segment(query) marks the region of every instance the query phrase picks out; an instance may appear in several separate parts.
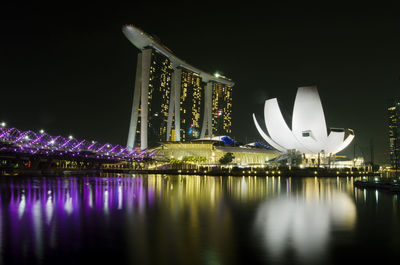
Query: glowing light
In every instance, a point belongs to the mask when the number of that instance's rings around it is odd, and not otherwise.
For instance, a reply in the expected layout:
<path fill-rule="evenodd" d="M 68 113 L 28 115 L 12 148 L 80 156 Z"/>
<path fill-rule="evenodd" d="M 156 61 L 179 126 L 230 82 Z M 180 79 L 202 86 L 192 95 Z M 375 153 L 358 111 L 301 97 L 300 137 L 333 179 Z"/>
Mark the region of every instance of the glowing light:
<path fill-rule="evenodd" d="M 21 197 L 18 207 L 18 217 L 21 218 L 25 210 L 26 205 L 26 201 L 24 193 L 23 195 L 22 193 Z"/>
<path fill-rule="evenodd" d="M 221 76 L 218 72 L 217 72 L 213 75 L 218 78 Z"/>
<path fill-rule="evenodd" d="M 5 122 L 1 122 L 0 126 L 1 124 L 1 127 L 5 127 L 6 125 L 6 123 Z"/>
<path fill-rule="evenodd" d="M 13 144 L 9 147 L 3 147 L 2 150 L 4 151 L 34 154 L 43 154 L 47 155 L 51 153 L 59 155 L 67 155 L 97 158 L 104 153 L 108 153 L 113 156 L 106 159 L 114 159 L 119 160 L 124 159 L 128 161 L 140 161 L 146 158 L 152 157 L 155 155 L 155 151 L 152 152 L 135 150 L 129 151 L 125 148 L 119 145 L 104 144 L 99 148 L 95 146 L 98 142 L 92 141 L 92 143 L 86 140 L 82 140 L 74 139 L 71 134 L 67 139 L 61 136 L 54 137 L 45 133 L 44 130 L 40 130 L 40 134 L 30 131 L 21 131 L 15 128 L 8 128 L 0 127 L 0 142 L 6 141 Z M 91 155 L 85 154 L 80 154 L 80 152 L 69 153 L 75 149 L 82 151 L 90 151 Z M 101 150 L 107 146 L 107 150 Z M 120 152 L 115 153 L 115 149 Z M 14 147 L 18 145 L 18 149 Z"/>
<path fill-rule="evenodd" d="M 67 196 L 65 200 L 64 207 L 65 211 L 69 214 L 71 214 L 73 210 L 72 199 L 68 193 Z"/>
<path fill-rule="evenodd" d="M 50 222 L 52 218 L 54 210 L 54 204 L 53 206 L 52 196 L 49 196 L 46 203 L 46 208 L 45 208 L 47 224 L 50 224 Z M 51 194 L 50 190 L 49 193 L 50 194 Z"/>

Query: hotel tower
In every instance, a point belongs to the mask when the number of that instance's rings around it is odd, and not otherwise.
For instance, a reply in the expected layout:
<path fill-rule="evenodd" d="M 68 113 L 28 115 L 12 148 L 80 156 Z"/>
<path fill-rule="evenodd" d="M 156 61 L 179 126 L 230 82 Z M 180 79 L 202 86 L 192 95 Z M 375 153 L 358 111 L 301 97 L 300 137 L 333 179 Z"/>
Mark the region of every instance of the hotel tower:
<path fill-rule="evenodd" d="M 138 145 L 142 149 L 156 146 L 158 142 L 169 141 L 185 141 L 202 138 L 231 134 L 232 94 L 232 88 L 235 84 L 229 79 L 219 75 L 213 75 L 202 71 L 188 64 L 177 57 L 165 46 L 151 36 L 131 25 L 126 25 L 121 29 L 129 41 L 141 51 L 138 55 L 131 118 L 127 146 L 131 149 Z"/>

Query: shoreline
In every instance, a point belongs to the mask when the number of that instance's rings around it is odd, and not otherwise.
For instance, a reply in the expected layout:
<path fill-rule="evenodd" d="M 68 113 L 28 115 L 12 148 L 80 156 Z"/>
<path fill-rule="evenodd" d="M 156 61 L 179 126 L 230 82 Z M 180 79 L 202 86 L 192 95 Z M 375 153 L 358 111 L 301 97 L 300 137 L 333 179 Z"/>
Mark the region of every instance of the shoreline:
<path fill-rule="evenodd" d="M 331 177 L 360 177 L 371 176 L 380 177 L 383 175 L 379 172 L 351 171 L 340 171 L 329 169 L 321 169 L 309 168 L 307 169 L 294 169 L 290 170 L 286 169 L 277 170 L 275 169 L 237 170 L 206 170 L 184 169 L 145 170 L 123 169 L 109 169 L 81 170 L 78 169 L 74 170 L 0 170 L 0 176 L 62 176 L 85 175 L 102 174 L 106 173 L 113 174 L 152 174 L 175 175 L 219 176 L 225 177 L 232 176 L 250 176 L 273 177 Z"/>

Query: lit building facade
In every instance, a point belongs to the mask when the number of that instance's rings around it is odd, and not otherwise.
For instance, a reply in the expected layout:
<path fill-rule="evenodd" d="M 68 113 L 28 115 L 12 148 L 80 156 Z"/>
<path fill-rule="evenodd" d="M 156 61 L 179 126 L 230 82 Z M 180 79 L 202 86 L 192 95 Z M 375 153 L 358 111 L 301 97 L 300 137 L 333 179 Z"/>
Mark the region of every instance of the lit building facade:
<path fill-rule="evenodd" d="M 168 142 L 162 143 L 160 147 L 157 147 L 156 155 L 168 159 L 174 158 L 180 160 L 186 157 L 203 157 L 206 159 L 201 163 L 206 164 L 219 164 L 219 160 L 227 153 L 232 153 L 234 157 L 232 163 L 235 164 L 249 166 L 264 165 L 266 161 L 276 158 L 280 155 L 280 152 L 276 150 L 269 150 L 253 147 L 233 146 L 223 145 L 220 141 L 208 140 L 201 141 L 200 139 L 195 141 L 175 142 Z"/>
<path fill-rule="evenodd" d="M 151 60 L 149 72 L 148 108 L 148 142 L 150 146 L 152 146 L 165 139 L 167 131 L 166 129 L 168 120 L 168 111 L 170 103 L 171 87 L 171 78 L 173 70 L 171 61 L 155 49 L 151 49 Z"/>
<path fill-rule="evenodd" d="M 203 97 L 203 90 L 201 84 L 201 77 L 196 73 L 188 70 L 182 69 L 181 78 L 181 88 L 179 109 L 180 115 L 180 139 L 183 141 L 195 139 L 200 138 L 201 122 L 201 111 L 203 107 L 204 103 Z"/>
<path fill-rule="evenodd" d="M 132 112 L 127 143 L 129 151 L 138 145 L 142 149 L 154 147 L 161 141 L 185 141 L 200 138 L 231 134 L 232 112 L 232 88 L 234 84 L 231 80 L 223 76 L 210 74 L 200 70 L 188 64 L 177 57 L 167 48 L 139 29 L 129 25 L 125 25 L 122 30 L 129 41 L 142 51 L 138 56 Z"/>
<path fill-rule="evenodd" d="M 213 82 L 212 89 L 212 121 L 213 135 L 231 135 L 232 115 L 232 87 L 228 85 L 220 83 Z"/>
<path fill-rule="evenodd" d="M 398 170 L 400 167 L 399 158 L 400 152 L 399 154 L 400 136 L 400 100 L 396 100 L 393 105 L 388 108 L 389 124 L 389 152 L 392 169 Z"/>

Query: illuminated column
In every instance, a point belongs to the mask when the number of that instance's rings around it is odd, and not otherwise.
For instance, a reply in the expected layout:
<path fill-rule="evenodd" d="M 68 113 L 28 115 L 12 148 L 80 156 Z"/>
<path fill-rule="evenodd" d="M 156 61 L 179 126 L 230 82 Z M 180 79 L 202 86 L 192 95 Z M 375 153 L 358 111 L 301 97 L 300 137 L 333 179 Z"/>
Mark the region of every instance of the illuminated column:
<path fill-rule="evenodd" d="M 167 130 L 166 137 L 166 141 L 169 141 L 170 139 L 171 130 L 172 124 L 173 115 L 175 110 L 175 103 L 176 105 L 175 98 L 175 90 L 173 85 L 174 75 L 175 71 L 172 75 L 172 82 L 170 100 L 168 110 Z M 175 121 L 176 123 L 176 120 Z"/>
<path fill-rule="evenodd" d="M 142 61 L 142 54 L 140 53 L 139 52 L 138 56 L 136 72 L 134 93 L 132 110 L 131 115 L 130 125 L 128 135 L 127 147 L 129 151 L 131 151 L 135 145 L 136 134 L 138 118 L 139 103 L 140 101 L 141 82 Z"/>
<path fill-rule="evenodd" d="M 142 66 L 141 73 L 142 79 L 141 77 L 142 82 L 141 91 L 141 129 L 140 133 L 141 141 L 140 150 L 147 149 L 148 145 L 148 105 L 149 83 L 149 77 L 152 49 L 147 49 L 142 51 Z"/>
<path fill-rule="evenodd" d="M 206 131 L 208 131 L 207 134 L 211 139 L 212 135 L 212 115 L 211 111 L 212 107 L 212 82 L 208 82 L 204 89 L 205 90 L 204 95 L 205 96 L 204 113 L 202 128 L 200 138 L 204 138 L 206 134 Z"/>
<path fill-rule="evenodd" d="M 181 87 L 182 69 L 176 69 L 173 74 L 172 77 L 172 89 L 175 90 L 174 100 L 175 102 L 175 141 L 180 141 L 180 134 L 181 136 L 180 127 L 181 123 L 180 116 L 180 103 L 181 91 Z"/>
<path fill-rule="evenodd" d="M 207 125 L 208 123 L 208 134 L 210 138 L 213 136 L 212 119 L 212 88 L 213 84 L 210 82 L 208 83 L 207 84 L 207 88 L 208 96 L 207 94 L 208 101 L 209 103 L 207 104 L 208 108 L 208 115 L 207 113 L 208 120 Z"/>
<path fill-rule="evenodd" d="M 171 96 L 170 100 L 168 117 L 167 128 L 167 133 L 166 140 L 169 141 L 172 127 L 172 119 L 174 116 L 175 137 L 175 141 L 180 141 L 180 98 L 181 84 L 181 80 L 182 70 L 180 69 L 175 69 L 172 75 L 171 80 Z"/>

